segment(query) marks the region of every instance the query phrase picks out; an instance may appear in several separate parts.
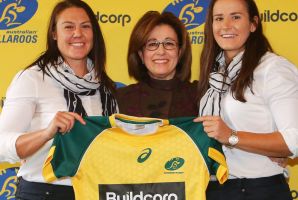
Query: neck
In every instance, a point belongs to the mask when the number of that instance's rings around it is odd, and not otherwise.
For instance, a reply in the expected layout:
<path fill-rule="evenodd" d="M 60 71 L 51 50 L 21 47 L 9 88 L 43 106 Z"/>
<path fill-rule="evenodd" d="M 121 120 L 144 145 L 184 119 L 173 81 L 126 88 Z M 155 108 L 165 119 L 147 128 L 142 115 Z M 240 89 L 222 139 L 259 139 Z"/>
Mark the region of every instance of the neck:
<path fill-rule="evenodd" d="M 225 53 L 224 55 L 225 59 L 226 66 L 228 66 L 233 59 L 233 57 L 236 55 L 230 55 Z"/>
<path fill-rule="evenodd" d="M 148 81 L 148 83 L 152 88 L 164 90 L 173 90 L 171 89 L 177 88 L 178 82 L 179 84 L 179 79 L 175 77 L 173 79 L 167 80 L 160 80 L 152 78 L 151 77 Z"/>
<path fill-rule="evenodd" d="M 87 63 L 87 59 L 83 60 L 77 60 L 67 61 L 68 65 L 71 67 L 74 72 L 76 76 L 81 77 L 82 77 L 88 73 Z"/>

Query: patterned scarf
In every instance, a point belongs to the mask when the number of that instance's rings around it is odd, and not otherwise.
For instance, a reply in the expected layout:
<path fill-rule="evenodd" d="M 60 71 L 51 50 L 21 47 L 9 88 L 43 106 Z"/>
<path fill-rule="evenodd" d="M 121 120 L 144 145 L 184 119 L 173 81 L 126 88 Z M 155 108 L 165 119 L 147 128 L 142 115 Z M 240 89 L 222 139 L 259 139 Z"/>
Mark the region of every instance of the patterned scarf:
<path fill-rule="evenodd" d="M 88 116 L 84 108 L 81 100 L 78 95 L 82 95 L 91 96 L 95 94 L 97 90 L 99 90 L 101 99 L 103 113 L 102 111 L 102 116 L 108 116 L 112 114 L 117 112 L 117 103 L 115 99 L 108 88 L 107 88 L 96 79 L 95 72 L 92 61 L 89 58 L 87 61 L 87 66 L 89 73 L 82 78 L 75 75 L 70 67 L 60 58 L 58 63 L 62 63 L 57 66 L 46 66 L 46 73 L 55 80 L 63 87 L 64 91 L 64 96 L 66 100 L 69 113 L 70 112 L 75 112 L 83 116 Z"/>
<path fill-rule="evenodd" d="M 242 58 L 244 51 L 239 53 L 236 57 L 234 57 L 232 61 L 225 71 L 225 60 L 223 51 L 216 57 L 216 66 L 214 67 L 215 71 L 210 73 L 209 82 L 209 88 L 206 92 L 204 96 L 201 98 L 199 108 L 199 116 L 205 116 L 209 115 L 216 116 L 221 116 L 221 100 L 223 96 L 228 90 L 239 74 L 242 63 Z"/>

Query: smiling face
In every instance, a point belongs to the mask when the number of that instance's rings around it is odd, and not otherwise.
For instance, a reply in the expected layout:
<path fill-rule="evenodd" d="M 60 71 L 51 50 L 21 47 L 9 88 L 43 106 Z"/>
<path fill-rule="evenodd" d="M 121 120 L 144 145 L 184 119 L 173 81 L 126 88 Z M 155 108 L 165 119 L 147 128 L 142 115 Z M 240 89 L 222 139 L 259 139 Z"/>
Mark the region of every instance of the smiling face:
<path fill-rule="evenodd" d="M 234 56 L 235 56 L 245 48 L 245 44 L 251 32 L 254 32 L 256 29 L 256 24 L 250 21 L 249 18 L 248 10 L 244 1 L 245 0 L 217 0 L 213 8 L 213 31 L 214 37 L 217 43 L 224 51 L 226 59 L 228 62 L 232 60 Z"/>
<path fill-rule="evenodd" d="M 93 35 L 92 26 L 89 18 L 86 12 L 82 8 L 72 7 L 66 9 L 60 13 L 57 17 L 56 22 L 56 29 L 53 35 L 54 39 L 57 41 L 57 45 L 59 50 L 65 61 L 71 65 L 71 63 L 81 61 L 86 62 L 87 56 L 91 50 L 93 46 Z"/>
<path fill-rule="evenodd" d="M 170 25 L 162 24 L 155 27 L 151 32 L 148 37 L 147 44 L 149 42 L 153 44 L 152 41 L 163 42 L 169 41 L 169 44 L 176 44 L 177 46 L 169 50 L 164 48 L 163 44 L 159 44 L 159 47 L 155 50 L 149 50 L 144 47 L 142 51 L 139 51 L 139 55 L 148 70 L 148 73 L 151 78 L 162 80 L 168 80 L 172 79 L 175 75 L 176 71 L 176 67 L 179 59 L 179 51 L 180 53 L 178 42 L 178 38 L 176 33 Z"/>

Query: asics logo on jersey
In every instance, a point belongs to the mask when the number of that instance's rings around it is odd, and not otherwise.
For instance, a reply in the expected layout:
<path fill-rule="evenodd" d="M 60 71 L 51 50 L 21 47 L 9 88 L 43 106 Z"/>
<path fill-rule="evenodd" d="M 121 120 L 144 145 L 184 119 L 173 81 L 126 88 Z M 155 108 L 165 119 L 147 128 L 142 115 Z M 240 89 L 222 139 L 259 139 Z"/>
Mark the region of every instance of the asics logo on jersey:
<path fill-rule="evenodd" d="M 173 158 L 167 162 L 166 161 L 165 168 L 166 169 L 172 171 L 176 170 L 182 167 L 184 163 L 185 162 L 183 158 L 178 157 L 174 157 L 176 158 Z"/>
<path fill-rule="evenodd" d="M 106 195 L 106 200 L 178 200 L 178 195 L 174 193 L 158 194 L 147 194 L 142 191 L 138 192 L 140 193 L 135 193 L 131 191 L 132 192 L 128 192 L 124 195 L 117 195 L 117 193 L 113 192 L 107 192 Z"/>
<path fill-rule="evenodd" d="M 139 155 L 139 157 L 137 159 L 138 162 L 141 163 L 145 162 L 150 156 L 152 152 L 152 149 L 151 148 L 147 148 L 142 150 L 143 153 Z"/>

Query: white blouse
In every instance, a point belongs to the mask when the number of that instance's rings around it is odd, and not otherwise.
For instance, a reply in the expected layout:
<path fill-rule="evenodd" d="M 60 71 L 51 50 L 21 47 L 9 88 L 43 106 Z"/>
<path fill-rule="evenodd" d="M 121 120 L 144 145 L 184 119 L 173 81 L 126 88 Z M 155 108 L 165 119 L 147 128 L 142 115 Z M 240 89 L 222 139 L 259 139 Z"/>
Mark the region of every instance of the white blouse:
<path fill-rule="evenodd" d="M 250 89 L 246 89 L 245 96 L 247 102 L 243 103 L 234 99 L 229 92 L 222 100 L 223 116 L 224 120 L 230 128 L 239 131 L 243 131 L 259 133 L 270 133 L 278 130 L 282 135 L 294 158 L 298 156 L 298 70 L 294 65 L 282 57 L 272 53 L 266 53 L 263 57 L 261 62 L 254 72 L 254 78 L 252 86 L 253 94 Z M 231 178 L 253 178 L 270 176 L 283 173 L 283 168 L 276 163 L 271 161 L 268 157 L 253 153 L 251 153 L 235 148 L 231 149 L 223 147 L 229 169 Z"/>
<path fill-rule="evenodd" d="M 20 160 L 16 152 L 15 144 L 18 137 L 26 132 L 36 131 L 46 128 L 55 115 L 59 111 L 67 111 L 67 107 L 63 88 L 54 80 L 47 75 L 43 75 L 37 66 L 34 67 L 19 73 L 15 76 L 11 84 L 8 89 L 6 96 L 5 104 L 0 117 L 0 162 L 19 162 Z M 27 158 L 22 165 L 18 173 L 18 176 L 22 176 L 26 181 L 44 182 L 42 175 L 42 167 L 52 143 L 50 139 L 44 146 L 31 156 Z M 99 91 L 94 96 L 80 96 L 84 108 L 88 115 L 102 115 L 102 108 Z M 54 184 L 70 185 L 69 179 L 65 179 L 54 182 Z"/>

